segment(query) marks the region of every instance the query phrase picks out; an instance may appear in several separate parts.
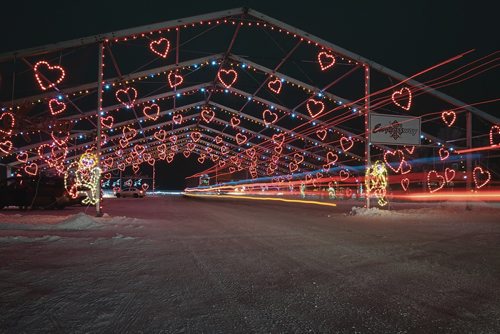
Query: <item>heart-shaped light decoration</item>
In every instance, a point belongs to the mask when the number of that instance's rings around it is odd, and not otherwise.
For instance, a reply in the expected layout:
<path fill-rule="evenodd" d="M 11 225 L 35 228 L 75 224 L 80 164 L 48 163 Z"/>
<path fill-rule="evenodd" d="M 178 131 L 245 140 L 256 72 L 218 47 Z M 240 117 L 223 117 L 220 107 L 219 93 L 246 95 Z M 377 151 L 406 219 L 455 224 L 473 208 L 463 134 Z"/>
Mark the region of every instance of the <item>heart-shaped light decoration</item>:
<path fill-rule="evenodd" d="M 35 64 L 34 68 L 35 76 L 37 82 L 42 90 L 46 90 L 56 86 L 57 85 L 62 82 L 65 77 L 65 72 L 63 68 L 57 65 L 51 66 L 48 62 L 44 61 L 40 61 Z M 45 77 L 49 74 L 56 73 L 56 80 L 51 82 Z"/>
<path fill-rule="evenodd" d="M 275 78 L 277 79 L 268 82 L 268 85 L 267 85 L 270 90 L 276 94 L 279 94 L 282 88 L 282 83 L 280 79 L 279 78 Z"/>
<path fill-rule="evenodd" d="M 322 71 L 324 71 L 334 65 L 336 60 L 334 56 L 334 55 L 324 51 L 320 52 L 319 51 L 317 58 L 318 58 L 318 62 Z"/>
<path fill-rule="evenodd" d="M 411 107 L 412 99 L 412 94 L 411 90 L 407 87 L 403 87 L 398 91 L 393 92 L 392 96 L 391 97 L 394 104 L 403 109 L 407 111 L 409 111 Z M 401 100 L 406 100 L 406 103 L 402 103 Z"/>
<path fill-rule="evenodd" d="M 324 110 L 325 106 L 323 102 L 322 101 L 318 101 L 312 98 L 311 98 L 307 100 L 306 107 L 309 114 L 312 118 L 313 118 L 321 114 Z"/>
<path fill-rule="evenodd" d="M 163 58 L 167 58 L 169 50 L 170 50 L 170 44 L 169 40 L 163 37 L 159 39 L 151 41 L 149 45 L 150 50 L 154 53 L 158 55 Z"/>
<path fill-rule="evenodd" d="M 237 73 L 235 70 L 231 69 L 227 70 L 226 69 L 222 69 L 218 72 L 217 76 L 219 80 L 223 85 L 224 87 L 229 88 L 236 82 L 237 78 Z"/>

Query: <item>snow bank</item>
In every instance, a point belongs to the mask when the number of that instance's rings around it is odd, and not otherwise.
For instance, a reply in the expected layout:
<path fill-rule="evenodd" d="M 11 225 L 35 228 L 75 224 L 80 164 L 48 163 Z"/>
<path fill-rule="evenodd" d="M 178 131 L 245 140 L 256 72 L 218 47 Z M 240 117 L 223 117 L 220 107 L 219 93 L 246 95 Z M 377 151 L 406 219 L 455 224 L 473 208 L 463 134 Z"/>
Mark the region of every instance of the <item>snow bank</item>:
<path fill-rule="evenodd" d="M 408 219 L 427 220 L 431 221 L 436 220 L 448 220 L 451 218 L 455 221 L 473 221 L 481 219 L 490 219 L 497 217 L 499 213 L 499 209 L 488 206 L 472 206 L 471 210 L 466 209 L 465 205 L 458 205 L 455 203 L 439 203 L 441 204 L 431 205 L 429 207 L 410 209 L 402 209 L 398 210 L 390 209 L 381 209 L 374 207 L 369 209 L 362 207 L 358 207 L 354 206 L 348 214 L 349 216 L 368 217 L 376 218 L 377 217 L 381 217 L 385 219 Z"/>
<path fill-rule="evenodd" d="M 60 223 L 54 226 L 54 228 L 61 229 L 81 230 L 99 228 L 103 226 L 98 223 L 87 215 L 83 213 L 78 213 L 78 214 L 71 216 L 64 220 Z"/>
<path fill-rule="evenodd" d="M 57 241 L 61 239 L 61 237 L 52 235 L 44 235 L 46 236 L 32 238 L 24 236 L 14 236 L 0 237 L 0 243 L 17 243 L 36 242 L 52 242 Z"/>

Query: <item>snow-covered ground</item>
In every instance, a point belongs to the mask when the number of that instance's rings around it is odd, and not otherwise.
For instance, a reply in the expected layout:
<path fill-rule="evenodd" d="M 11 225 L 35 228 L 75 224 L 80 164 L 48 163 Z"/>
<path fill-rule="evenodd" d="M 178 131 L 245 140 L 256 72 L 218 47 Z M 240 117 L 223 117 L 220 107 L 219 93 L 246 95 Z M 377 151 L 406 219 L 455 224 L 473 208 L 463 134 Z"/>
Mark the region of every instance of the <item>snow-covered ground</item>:
<path fill-rule="evenodd" d="M 468 211 L 463 204 L 393 204 L 394 210 L 363 209 L 360 202 L 343 202 L 336 208 L 296 204 L 241 201 L 188 199 L 176 196 L 139 199 L 109 199 L 104 202 L 105 217 L 96 218 L 91 208 L 70 208 L 60 211 L 23 212 L 7 209 L 0 216 L 0 333 L 57 332 L 167 333 L 176 332 L 360 332 L 364 333 L 415 332 L 458 332 L 491 333 L 500 332 L 500 209 L 496 204 L 477 203 Z"/>

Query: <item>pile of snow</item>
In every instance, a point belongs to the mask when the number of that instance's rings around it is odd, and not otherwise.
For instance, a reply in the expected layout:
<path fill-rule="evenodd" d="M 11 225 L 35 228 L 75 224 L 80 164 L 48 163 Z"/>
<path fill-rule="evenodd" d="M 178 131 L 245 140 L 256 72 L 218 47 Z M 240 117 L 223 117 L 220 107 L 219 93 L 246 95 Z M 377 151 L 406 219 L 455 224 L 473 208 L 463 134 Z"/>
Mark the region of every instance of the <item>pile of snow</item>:
<path fill-rule="evenodd" d="M 55 226 L 54 227 L 58 229 L 83 230 L 103 227 L 98 223 L 87 215 L 83 213 L 79 213 L 72 216 L 70 216 Z"/>
<path fill-rule="evenodd" d="M 34 238 L 23 236 L 14 236 L 0 237 L 0 243 L 12 243 L 33 242 L 52 242 L 57 241 L 61 239 L 61 237 L 52 235 L 44 235 L 46 236 L 38 237 L 32 237 Z"/>
<path fill-rule="evenodd" d="M 383 209 L 380 209 L 376 207 L 371 208 L 367 208 L 354 206 L 351 210 L 349 214 L 349 215 L 356 216 L 369 216 L 374 217 L 372 216 L 383 217 L 394 216 L 394 214 L 400 214 L 396 212 Z"/>

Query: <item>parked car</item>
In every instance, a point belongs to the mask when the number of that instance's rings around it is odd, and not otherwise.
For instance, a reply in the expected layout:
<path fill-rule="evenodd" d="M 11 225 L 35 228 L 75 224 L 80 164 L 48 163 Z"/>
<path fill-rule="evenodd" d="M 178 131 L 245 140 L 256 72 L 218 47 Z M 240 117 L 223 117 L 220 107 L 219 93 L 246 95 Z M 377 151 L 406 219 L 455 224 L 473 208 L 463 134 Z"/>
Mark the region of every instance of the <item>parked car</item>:
<path fill-rule="evenodd" d="M 131 187 L 127 188 L 119 189 L 115 194 L 117 198 L 124 197 L 128 197 L 141 198 L 145 196 L 145 192 L 142 190 L 134 187 Z"/>
<path fill-rule="evenodd" d="M 66 206 L 66 202 L 64 182 L 63 178 L 59 177 L 45 176 L 44 175 L 33 177 L 12 177 L 0 181 L 0 209 L 10 206 L 14 206 L 23 209 L 34 208 L 61 209 Z"/>

